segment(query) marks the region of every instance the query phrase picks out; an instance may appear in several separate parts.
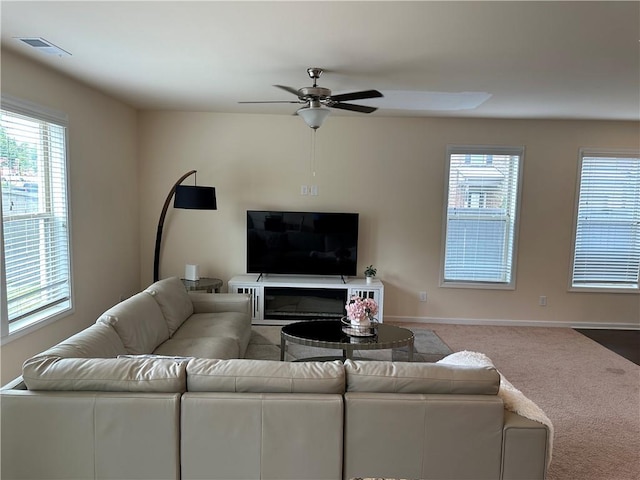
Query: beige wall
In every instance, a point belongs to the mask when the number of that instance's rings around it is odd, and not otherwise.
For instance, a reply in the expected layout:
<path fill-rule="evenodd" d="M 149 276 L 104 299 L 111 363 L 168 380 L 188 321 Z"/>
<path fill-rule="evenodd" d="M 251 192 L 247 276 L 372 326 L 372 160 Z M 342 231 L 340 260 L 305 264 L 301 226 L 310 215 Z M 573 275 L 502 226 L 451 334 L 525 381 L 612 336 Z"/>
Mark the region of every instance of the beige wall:
<path fill-rule="evenodd" d="M 94 90 L 6 51 L 2 51 L 1 66 L 1 92 L 67 113 L 69 118 L 69 148 L 73 275 L 75 296 L 75 313 L 63 319 L 1 346 L 1 384 L 20 374 L 22 361 L 93 323 L 101 312 L 120 300 L 121 295 L 130 295 L 139 289 L 139 221 L 137 155 L 137 115 L 135 110 Z"/>
<path fill-rule="evenodd" d="M 141 112 L 139 119 L 141 210 L 141 284 L 151 282 L 153 242 L 159 209 L 174 180 L 190 169 L 198 169 L 198 183 L 217 187 L 218 211 L 168 210 L 160 276 L 183 275 L 185 263 L 200 263 L 202 274 L 225 279 L 245 271 L 245 210 L 262 208 L 355 211 L 361 214 L 359 272 L 373 262 L 385 284 L 385 317 L 414 320 L 517 322 L 522 323 L 640 326 L 640 297 L 636 294 L 579 293 L 567 292 L 579 147 L 638 148 L 639 138 L 637 122 L 428 119 L 408 119 L 356 116 L 330 117 L 316 135 L 316 176 L 312 177 L 311 132 L 298 117 L 202 113 Z M 525 154 L 516 291 L 439 288 L 445 151 L 447 144 L 525 145 Z M 300 196 L 300 185 L 318 184 L 319 196 Z M 429 292 L 426 304 L 417 301 L 420 289 Z M 537 305 L 540 295 L 547 296 L 547 307 Z"/>

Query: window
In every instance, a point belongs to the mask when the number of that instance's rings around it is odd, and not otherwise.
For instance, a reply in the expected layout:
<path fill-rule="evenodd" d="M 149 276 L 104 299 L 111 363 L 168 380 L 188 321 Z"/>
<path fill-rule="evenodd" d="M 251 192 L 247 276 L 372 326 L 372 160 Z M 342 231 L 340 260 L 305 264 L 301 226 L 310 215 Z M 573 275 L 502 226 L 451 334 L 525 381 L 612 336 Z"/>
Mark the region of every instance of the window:
<path fill-rule="evenodd" d="M 63 115 L 3 95 L 0 113 L 0 151 L 2 226 L 2 262 L 0 262 L 2 327 L 2 337 L 6 337 L 44 320 L 57 318 L 72 309 L 69 224 L 67 188 L 66 119 Z"/>
<path fill-rule="evenodd" d="M 456 146 L 449 146 L 447 150 L 448 165 L 444 222 L 443 259 L 441 285 L 446 286 L 458 286 L 492 288 L 515 288 L 515 258 L 521 167 L 524 147 Z"/>
<path fill-rule="evenodd" d="M 640 263 L 640 157 L 639 152 L 603 152 L 582 149 L 580 153 L 580 162 L 578 196 L 576 204 L 575 238 L 573 258 L 571 287 L 575 289 L 617 289 L 621 291 L 638 291 Z"/>

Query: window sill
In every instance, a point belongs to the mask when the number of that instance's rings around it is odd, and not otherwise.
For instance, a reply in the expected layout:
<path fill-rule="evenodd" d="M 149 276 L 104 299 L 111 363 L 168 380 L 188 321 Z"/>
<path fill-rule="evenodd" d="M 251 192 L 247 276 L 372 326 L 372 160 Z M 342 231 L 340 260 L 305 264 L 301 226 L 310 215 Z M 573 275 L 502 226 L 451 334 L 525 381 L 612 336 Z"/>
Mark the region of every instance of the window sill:
<path fill-rule="evenodd" d="M 439 286 L 443 288 L 455 288 L 470 289 L 493 290 L 515 290 L 515 284 L 494 283 L 474 282 L 463 282 L 441 281 Z"/>
<path fill-rule="evenodd" d="M 64 303 L 38 313 L 27 318 L 10 324 L 9 327 L 9 333 L 0 340 L 0 345 L 4 345 L 53 323 L 73 313 L 74 310 L 70 301 Z"/>
<path fill-rule="evenodd" d="M 591 286 L 573 286 L 569 288 L 569 292 L 578 293 L 597 293 L 620 294 L 640 294 L 640 288 L 637 286 L 639 285 L 626 287 L 616 286 L 615 287 L 603 285 L 595 285 Z"/>

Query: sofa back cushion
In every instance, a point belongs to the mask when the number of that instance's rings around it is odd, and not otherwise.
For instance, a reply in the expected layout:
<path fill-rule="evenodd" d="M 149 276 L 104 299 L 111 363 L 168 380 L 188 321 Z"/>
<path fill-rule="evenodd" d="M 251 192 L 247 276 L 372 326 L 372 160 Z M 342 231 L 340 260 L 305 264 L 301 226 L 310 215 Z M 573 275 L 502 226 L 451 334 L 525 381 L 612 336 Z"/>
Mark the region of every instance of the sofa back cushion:
<path fill-rule="evenodd" d="M 502 441 L 505 410 L 502 400 L 495 395 L 420 394 L 349 392 L 345 394 L 343 479 L 367 476 L 400 479 L 503 479 L 501 472 Z M 524 474 L 509 478 L 544 479 Z M 528 462 L 524 461 L 525 465 L 518 473 L 527 472 Z M 528 448 L 534 449 L 533 444 L 527 444 Z"/>
<path fill-rule="evenodd" d="M 96 323 L 57 344 L 36 356 L 51 356 L 71 358 L 114 358 L 120 355 L 127 353 L 125 346 L 114 328 L 109 325 L 100 323 Z"/>
<path fill-rule="evenodd" d="M 186 387 L 185 363 L 171 359 L 121 358 L 100 359 L 91 358 L 31 357 L 23 366 L 23 379 L 29 390 L 95 391 L 152 392 L 184 392 Z"/>
<path fill-rule="evenodd" d="M 250 479 L 279 480 L 317 480 L 342 479 L 343 453 L 343 396 L 339 394 L 285 393 L 186 392 L 182 397 L 180 428 L 181 432 L 180 465 L 180 480 L 206 480 Z"/>
<path fill-rule="evenodd" d="M 194 311 L 193 304 L 185 287 L 181 281 L 175 276 L 155 282 L 144 291 L 149 293 L 159 305 L 166 320 L 169 331 L 169 335 L 173 336 L 174 332 L 181 326 L 184 321 L 192 315 Z"/>
<path fill-rule="evenodd" d="M 14 395 L 2 395 L 2 443 L 0 463 L 2 479 L 81 480 L 94 479 L 109 480 L 176 480 L 180 478 L 180 393 L 77 392 L 22 392 Z"/>
<path fill-rule="evenodd" d="M 388 362 L 370 361 L 357 361 L 347 360 L 344 365 L 346 373 L 346 389 L 350 392 L 405 393 L 430 394 L 447 394 L 496 395 L 499 389 L 500 377 L 496 369 L 492 367 L 467 367 L 425 363 Z"/>
<path fill-rule="evenodd" d="M 104 323 L 113 327 L 121 339 L 126 349 L 126 353 L 137 354 L 152 353 L 157 346 L 169 338 L 169 331 L 161 309 L 150 294 L 141 292 L 121 302 L 108 310 L 98 319 L 98 323 Z"/>
<path fill-rule="evenodd" d="M 345 385 L 344 367 L 341 361 L 323 362 L 304 362 L 296 363 L 261 360 L 237 359 L 226 360 L 208 359 L 193 359 L 187 365 L 187 390 L 194 392 L 242 392 L 265 393 L 344 393 Z"/>

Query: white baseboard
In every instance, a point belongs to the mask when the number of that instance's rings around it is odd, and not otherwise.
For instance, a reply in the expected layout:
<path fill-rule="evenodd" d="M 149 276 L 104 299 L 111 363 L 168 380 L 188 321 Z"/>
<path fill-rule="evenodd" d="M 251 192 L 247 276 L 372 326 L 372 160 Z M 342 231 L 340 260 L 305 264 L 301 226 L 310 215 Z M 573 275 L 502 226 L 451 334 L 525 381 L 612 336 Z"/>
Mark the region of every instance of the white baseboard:
<path fill-rule="evenodd" d="M 384 320 L 391 323 L 399 323 L 403 322 L 414 323 L 449 324 L 472 325 L 497 326 L 549 327 L 570 328 L 594 329 L 640 330 L 640 323 L 598 323 L 546 321 L 532 320 L 479 319 L 467 318 L 447 318 L 425 317 L 391 316 L 385 315 Z"/>

